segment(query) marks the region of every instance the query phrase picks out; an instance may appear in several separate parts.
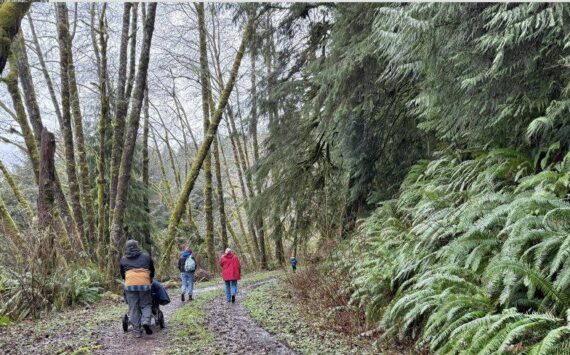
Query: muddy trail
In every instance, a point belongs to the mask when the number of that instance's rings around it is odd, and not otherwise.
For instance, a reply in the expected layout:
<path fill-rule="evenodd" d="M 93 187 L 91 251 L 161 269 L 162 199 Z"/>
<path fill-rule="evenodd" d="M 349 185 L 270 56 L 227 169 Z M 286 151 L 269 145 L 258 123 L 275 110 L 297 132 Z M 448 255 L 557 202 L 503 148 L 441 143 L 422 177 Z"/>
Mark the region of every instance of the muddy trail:
<path fill-rule="evenodd" d="M 280 342 L 272 335 L 256 323 L 250 316 L 241 303 L 244 299 L 248 291 L 254 288 L 270 282 L 275 282 L 275 280 L 269 280 L 245 287 L 238 291 L 236 299 L 236 303 L 228 303 L 224 297 L 217 297 L 203 307 L 207 316 L 208 326 L 216 335 L 215 346 L 217 350 L 226 354 L 297 354 L 293 350 L 289 349 L 286 345 Z"/>
<path fill-rule="evenodd" d="M 275 280 L 270 280 L 256 283 L 239 289 L 235 304 L 227 303 L 224 296 L 217 297 L 205 304 L 203 308 L 206 314 L 208 328 L 215 334 L 215 353 L 234 354 L 296 354 L 255 322 L 241 304 L 249 290 Z M 153 325 L 153 334 L 149 335 L 143 334 L 142 338 L 134 338 L 131 332 L 124 334 L 120 320 L 103 330 L 99 343 L 100 347 L 94 354 L 160 354 L 170 347 L 168 332 L 173 329 L 169 327 L 169 322 L 173 314 L 177 309 L 185 304 L 181 302 L 176 292 L 171 292 L 171 303 L 161 308 L 165 318 L 166 328 L 161 330 L 158 326 Z M 218 285 L 194 290 L 195 298 L 199 298 L 201 294 L 222 289 L 223 285 Z"/>
<path fill-rule="evenodd" d="M 168 291 L 172 301 L 167 305 L 159 307 L 164 315 L 166 325 L 164 329 L 160 329 L 159 325 L 154 325 L 154 319 L 152 328 L 153 334 L 149 335 L 143 334 L 142 338 L 134 338 L 130 331 L 127 333 L 123 332 L 121 321 L 119 320 L 114 324 L 112 324 L 106 329 L 102 333 L 100 341 L 101 348 L 93 353 L 98 354 L 153 354 L 169 347 L 167 334 L 169 330 L 169 321 L 172 315 L 177 309 L 185 304 L 180 299 L 178 294 L 175 289 L 174 291 Z M 195 289 L 193 294 L 197 297 L 204 293 L 220 289 L 223 286 L 217 285 L 203 288 Z M 125 312 L 127 307 L 125 304 Z"/>

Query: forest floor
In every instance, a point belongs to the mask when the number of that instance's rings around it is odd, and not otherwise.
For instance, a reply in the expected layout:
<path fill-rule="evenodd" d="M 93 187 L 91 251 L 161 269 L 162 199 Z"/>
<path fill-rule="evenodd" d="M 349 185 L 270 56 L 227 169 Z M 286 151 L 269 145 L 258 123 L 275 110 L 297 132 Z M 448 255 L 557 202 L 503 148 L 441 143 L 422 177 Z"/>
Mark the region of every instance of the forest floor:
<path fill-rule="evenodd" d="M 235 305 L 226 302 L 221 281 L 196 284 L 193 301 L 181 302 L 176 289 L 170 289 L 171 303 L 161 308 L 165 316 L 166 327 L 163 331 L 154 325 L 152 335 L 143 334 L 142 338 L 134 338 L 132 333 L 123 333 L 121 319 L 127 308 L 120 297 L 109 297 L 96 305 L 55 313 L 38 321 L 25 321 L 7 328 L 0 328 L 0 354 L 26 354 L 30 353 L 51 354 L 185 354 L 189 353 L 214 354 L 292 354 L 334 353 L 341 354 L 356 353 L 360 354 L 377 353 L 393 354 L 402 352 L 386 351 L 373 347 L 369 339 L 358 339 L 326 329 L 325 315 L 308 317 L 305 311 L 287 295 L 285 283 L 281 282 L 284 271 L 274 271 L 248 274 L 240 283 Z"/>

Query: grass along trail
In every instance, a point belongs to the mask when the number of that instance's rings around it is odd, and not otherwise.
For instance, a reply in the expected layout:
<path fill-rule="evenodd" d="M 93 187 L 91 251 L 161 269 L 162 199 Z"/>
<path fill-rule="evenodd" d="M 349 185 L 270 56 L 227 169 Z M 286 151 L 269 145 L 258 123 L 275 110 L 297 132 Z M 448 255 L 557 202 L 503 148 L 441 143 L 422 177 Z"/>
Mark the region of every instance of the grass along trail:
<path fill-rule="evenodd" d="M 276 279 L 259 282 L 249 286 L 243 287 L 238 293 L 234 304 L 226 302 L 225 297 L 217 297 L 203 307 L 207 317 L 207 322 L 209 329 L 215 333 L 215 348 L 220 351 L 226 354 L 296 354 L 296 352 L 288 348 L 288 346 L 281 342 L 273 335 L 256 323 L 251 317 L 247 310 L 242 304 L 246 296 L 249 291 L 262 285 L 272 284 L 276 284 Z"/>

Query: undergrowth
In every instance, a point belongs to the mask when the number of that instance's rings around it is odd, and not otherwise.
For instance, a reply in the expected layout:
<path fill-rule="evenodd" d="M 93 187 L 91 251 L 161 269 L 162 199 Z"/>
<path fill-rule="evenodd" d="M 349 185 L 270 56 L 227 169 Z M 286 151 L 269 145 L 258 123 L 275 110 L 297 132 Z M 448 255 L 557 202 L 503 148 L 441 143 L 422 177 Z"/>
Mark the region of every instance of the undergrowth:
<path fill-rule="evenodd" d="M 433 352 L 443 354 L 548 354 L 570 352 L 570 329 L 568 322 L 570 311 L 570 205 L 567 201 L 570 172 L 570 154 L 563 160 L 534 162 L 525 155 L 513 150 L 495 150 L 490 152 L 476 151 L 442 154 L 436 160 L 419 162 L 409 172 L 397 199 L 383 203 L 373 215 L 362 222 L 358 234 L 351 242 L 350 254 L 356 256 L 350 272 L 351 285 L 355 288 L 351 303 L 366 310 L 367 320 L 385 334 L 381 339 L 407 340 L 414 339 L 419 348 L 426 346 Z"/>

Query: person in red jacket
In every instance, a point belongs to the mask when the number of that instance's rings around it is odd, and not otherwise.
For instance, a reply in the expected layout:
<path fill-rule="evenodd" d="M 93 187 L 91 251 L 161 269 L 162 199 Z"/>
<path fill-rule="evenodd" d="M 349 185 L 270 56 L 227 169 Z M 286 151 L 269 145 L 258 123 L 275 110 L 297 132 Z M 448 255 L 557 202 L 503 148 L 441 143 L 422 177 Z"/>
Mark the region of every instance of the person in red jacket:
<path fill-rule="evenodd" d="M 225 251 L 224 255 L 222 255 L 219 262 L 222 269 L 222 277 L 225 283 L 226 299 L 228 303 L 230 302 L 235 303 L 235 296 L 237 292 L 237 281 L 240 280 L 241 268 L 239 260 L 237 256 L 233 252 L 229 247 Z"/>

